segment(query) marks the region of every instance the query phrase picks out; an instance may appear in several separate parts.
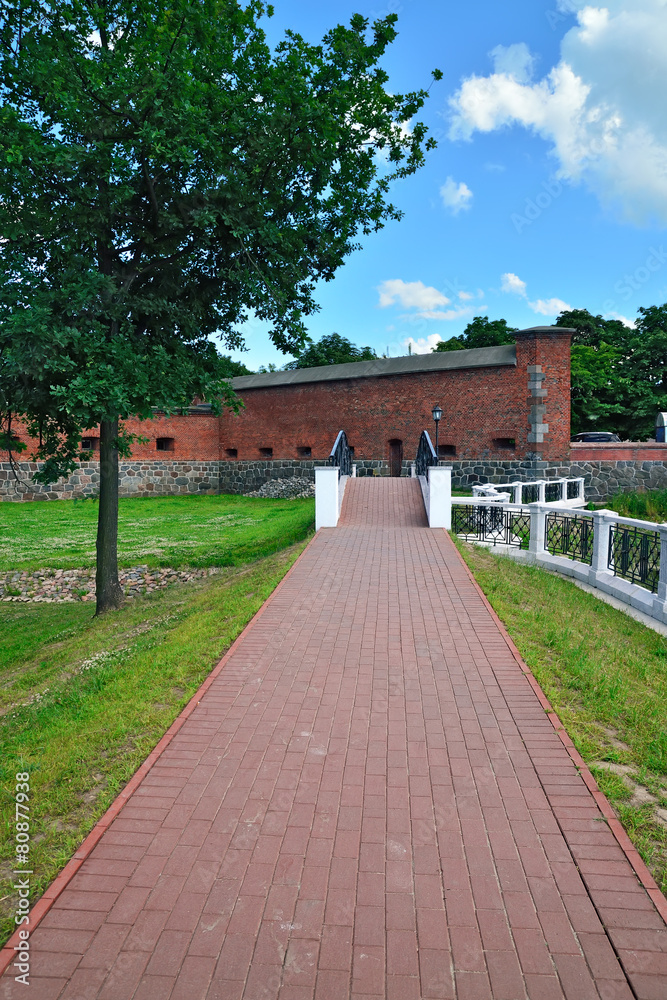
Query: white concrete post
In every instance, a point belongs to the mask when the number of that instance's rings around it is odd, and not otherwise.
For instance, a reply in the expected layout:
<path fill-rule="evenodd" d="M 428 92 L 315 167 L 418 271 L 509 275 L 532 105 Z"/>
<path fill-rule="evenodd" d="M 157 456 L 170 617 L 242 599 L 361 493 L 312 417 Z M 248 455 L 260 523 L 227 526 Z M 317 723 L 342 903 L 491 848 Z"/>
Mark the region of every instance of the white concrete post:
<path fill-rule="evenodd" d="M 529 552 L 535 556 L 540 555 L 545 551 L 545 539 L 546 531 L 545 527 L 547 510 L 542 503 L 538 503 L 530 504 L 530 527 Z"/>
<path fill-rule="evenodd" d="M 514 504 L 521 505 L 522 503 L 523 483 L 514 483 Z"/>
<path fill-rule="evenodd" d="M 578 499 L 583 500 L 585 499 L 585 492 L 584 481 L 585 483 L 584 477 L 580 477 L 575 480 L 577 483 L 578 488 L 577 489 L 577 495 Z"/>
<path fill-rule="evenodd" d="M 416 464 L 412 463 L 410 467 L 410 474 L 411 478 L 417 478 L 416 468 Z"/>
<path fill-rule="evenodd" d="M 658 590 L 654 602 L 654 610 L 663 616 L 667 615 L 667 524 L 659 524 L 660 540 L 660 571 L 659 575 Z"/>
<path fill-rule="evenodd" d="M 352 478 L 356 478 L 357 474 L 357 466 L 356 464 L 352 464 Z"/>
<path fill-rule="evenodd" d="M 429 505 L 428 516 L 429 526 L 433 528 L 444 528 L 451 531 L 451 477 L 452 471 L 451 467 L 438 467 L 430 466 L 428 479 L 429 485 Z"/>
<path fill-rule="evenodd" d="M 334 527 L 338 524 L 339 506 L 339 469 L 335 467 L 316 467 L 315 472 L 316 496 L 316 530 L 325 527 Z"/>
<path fill-rule="evenodd" d="M 546 501 L 545 491 L 546 487 L 546 481 L 541 481 L 537 483 L 538 489 L 538 503 L 545 503 Z"/>
<path fill-rule="evenodd" d="M 561 480 L 561 501 L 567 501 L 568 497 L 568 480 L 565 478 Z"/>
<path fill-rule="evenodd" d="M 610 528 L 616 517 L 613 512 L 605 510 L 593 512 L 594 537 L 592 561 L 590 572 L 590 581 L 594 585 L 601 575 L 609 572 L 608 557 Z"/>

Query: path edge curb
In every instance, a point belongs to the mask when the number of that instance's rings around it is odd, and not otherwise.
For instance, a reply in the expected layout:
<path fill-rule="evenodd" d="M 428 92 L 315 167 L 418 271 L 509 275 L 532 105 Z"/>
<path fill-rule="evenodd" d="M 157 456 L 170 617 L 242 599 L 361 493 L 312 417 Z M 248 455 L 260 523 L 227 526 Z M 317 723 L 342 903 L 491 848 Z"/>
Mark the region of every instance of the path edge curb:
<path fill-rule="evenodd" d="M 504 638 L 512 654 L 545 711 L 554 729 L 581 775 L 621 849 L 627 858 L 639 881 L 651 899 L 663 920 L 667 923 L 667 901 L 645 863 L 617 817 L 608 799 L 599 788 L 592 773 L 574 745 L 558 715 L 554 710 L 529 667 L 525 662 L 503 623 L 493 608 L 448 532 L 444 531 L 452 545 L 471 582 L 481 597 L 486 607 Z"/>
<path fill-rule="evenodd" d="M 135 772 L 85 838 L 65 866 L 29 911 L 30 936 L 86 860 L 104 833 L 119 814 L 126 803 L 192 713 L 203 696 L 224 668 L 247 632 L 263 614 L 271 600 L 282 588 L 317 537 L 317 532 L 308 542 L 303 550 L 269 596 L 255 613 L 179 714 L 148 756 Z M 0 950 L 0 977 L 4 975 L 17 954 L 15 946 L 20 942 L 18 927 Z"/>

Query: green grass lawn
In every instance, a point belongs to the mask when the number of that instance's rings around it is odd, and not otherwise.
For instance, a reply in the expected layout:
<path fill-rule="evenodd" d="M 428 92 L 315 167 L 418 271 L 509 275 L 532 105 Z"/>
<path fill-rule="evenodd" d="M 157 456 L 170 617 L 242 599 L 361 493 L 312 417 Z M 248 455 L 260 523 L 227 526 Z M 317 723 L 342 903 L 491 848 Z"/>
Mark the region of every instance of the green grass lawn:
<path fill-rule="evenodd" d="M 622 516 L 662 523 L 667 517 L 667 490 L 654 490 L 652 491 L 635 491 L 618 493 L 605 502 L 604 507 L 615 511 Z"/>
<path fill-rule="evenodd" d="M 30 772 L 32 900 L 42 893 L 166 730 L 242 629 L 267 598 L 304 546 L 300 543 L 241 568 L 228 568 L 213 576 L 180 585 L 126 603 L 125 607 L 96 620 L 88 604 L 10 604 L 0 607 L 0 813 L 4 834 L 0 855 L 0 930 L 3 942 L 12 930 L 16 894 L 11 890 L 14 776 L 18 772 Z M 39 506 L 39 514 L 50 514 L 52 504 Z"/>
<path fill-rule="evenodd" d="M 151 568 L 188 566 L 199 567 L 239 565 L 264 556 L 305 538 L 314 526 L 314 499 L 260 499 L 226 495 L 121 499 L 119 506 L 119 566 L 146 564 Z M 0 571 L 92 567 L 95 562 L 95 546 L 98 506 L 93 500 L 20 503 L 0 503 Z"/>
<path fill-rule="evenodd" d="M 667 892 L 667 828 L 659 820 L 658 809 L 667 809 L 667 639 L 562 578 L 497 555 L 484 548 L 459 542 L 459 548 L 471 570 L 561 719 L 565 727 L 655 877 L 663 892 Z"/>

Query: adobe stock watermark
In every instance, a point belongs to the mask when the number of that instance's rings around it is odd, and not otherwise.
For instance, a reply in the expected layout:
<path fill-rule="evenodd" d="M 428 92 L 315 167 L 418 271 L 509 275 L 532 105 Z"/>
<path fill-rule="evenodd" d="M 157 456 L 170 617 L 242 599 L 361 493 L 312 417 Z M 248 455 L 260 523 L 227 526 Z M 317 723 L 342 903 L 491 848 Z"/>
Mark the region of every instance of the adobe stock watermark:
<path fill-rule="evenodd" d="M 30 876 L 34 873 L 30 867 L 30 776 L 28 772 L 18 772 L 15 776 L 15 814 L 14 821 L 15 827 L 14 842 L 15 862 L 13 888 L 18 894 L 14 921 L 18 928 L 19 943 L 13 947 L 17 954 L 14 963 L 17 972 L 14 979 L 24 985 L 29 985 L 30 963 L 29 936 L 30 912 Z"/>
<path fill-rule="evenodd" d="M 667 252 L 662 244 L 658 247 L 649 247 L 649 252 L 644 262 L 631 272 L 625 274 L 613 284 L 613 289 L 620 298 L 622 303 L 628 302 L 634 293 L 638 291 L 648 283 L 656 273 L 662 269 L 667 262 Z M 602 303 L 603 314 L 619 313 L 619 301 L 609 298 Z M 667 296 L 667 287 L 659 291 L 659 296 Z"/>
<path fill-rule="evenodd" d="M 590 4 L 590 0 L 560 0 L 557 10 L 552 9 L 545 12 L 545 16 L 552 31 L 557 25 L 567 20 L 572 14 L 576 14 Z"/>
<path fill-rule="evenodd" d="M 525 228 L 531 226 L 563 193 L 563 184 L 556 177 L 542 183 L 542 190 L 532 198 L 527 198 L 523 210 L 523 214 L 513 212 L 510 217 L 510 221 L 519 235 Z"/>

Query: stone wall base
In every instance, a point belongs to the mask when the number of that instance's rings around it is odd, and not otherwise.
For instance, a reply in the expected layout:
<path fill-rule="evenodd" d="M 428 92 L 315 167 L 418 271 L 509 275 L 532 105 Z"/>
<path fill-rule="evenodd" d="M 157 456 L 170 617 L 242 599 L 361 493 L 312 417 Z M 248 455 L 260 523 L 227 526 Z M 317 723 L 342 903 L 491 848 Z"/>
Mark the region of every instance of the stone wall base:
<path fill-rule="evenodd" d="M 142 461 L 121 463 L 119 489 L 122 497 L 214 493 L 243 494 L 258 489 L 269 480 L 299 477 L 314 481 L 316 467 L 329 464 L 323 461 L 304 460 L 246 461 Z M 655 489 L 667 489 L 667 463 L 660 461 L 585 461 L 571 462 L 455 460 L 440 462 L 452 467 L 452 488 L 462 490 L 480 482 L 502 483 L 507 481 L 584 477 L 586 499 L 599 502 L 620 491 Z M 99 487 L 99 463 L 83 463 L 68 479 L 46 486 L 35 483 L 31 476 L 38 468 L 37 463 L 20 463 L 20 483 L 16 482 L 8 463 L 0 463 L 0 500 L 13 501 L 67 499 L 97 495 Z M 355 460 L 358 476 L 388 476 L 388 462 L 380 460 Z M 412 462 L 403 461 L 402 475 L 409 476 Z"/>

